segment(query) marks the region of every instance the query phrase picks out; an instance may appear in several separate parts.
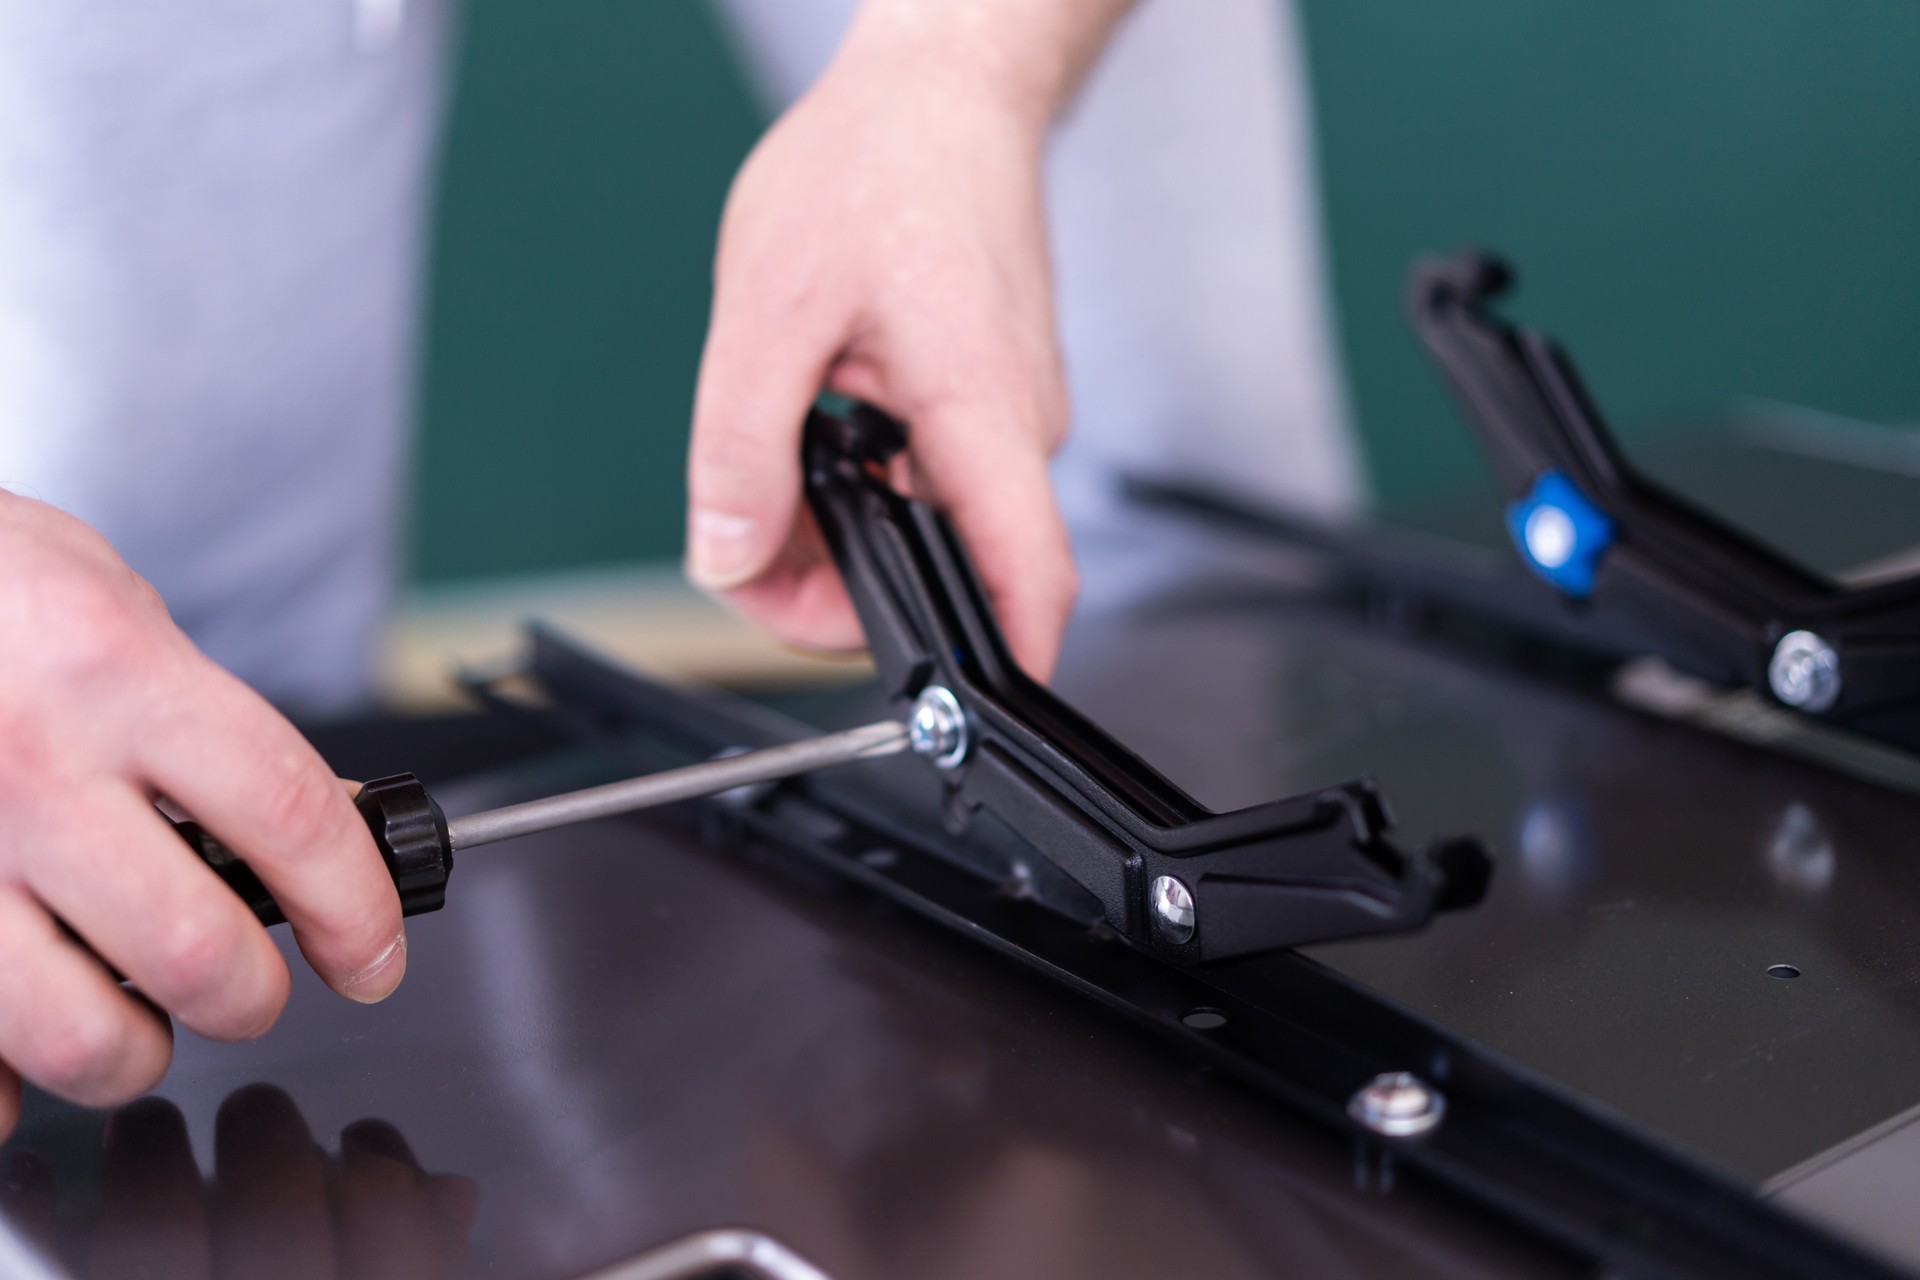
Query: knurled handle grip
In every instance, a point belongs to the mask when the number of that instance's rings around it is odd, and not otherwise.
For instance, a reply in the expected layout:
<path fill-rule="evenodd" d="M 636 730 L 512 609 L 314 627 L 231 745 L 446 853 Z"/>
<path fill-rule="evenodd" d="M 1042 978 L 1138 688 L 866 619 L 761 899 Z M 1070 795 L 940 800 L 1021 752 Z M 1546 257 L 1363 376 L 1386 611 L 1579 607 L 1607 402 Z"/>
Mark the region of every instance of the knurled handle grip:
<path fill-rule="evenodd" d="M 400 896 L 403 915 L 410 916 L 433 912 L 444 905 L 446 885 L 452 871 L 453 855 L 444 814 L 419 780 L 409 773 L 366 782 L 354 800 L 366 822 Z M 195 821 L 174 822 L 176 832 L 266 926 L 283 923 L 286 916 L 249 866 Z"/>

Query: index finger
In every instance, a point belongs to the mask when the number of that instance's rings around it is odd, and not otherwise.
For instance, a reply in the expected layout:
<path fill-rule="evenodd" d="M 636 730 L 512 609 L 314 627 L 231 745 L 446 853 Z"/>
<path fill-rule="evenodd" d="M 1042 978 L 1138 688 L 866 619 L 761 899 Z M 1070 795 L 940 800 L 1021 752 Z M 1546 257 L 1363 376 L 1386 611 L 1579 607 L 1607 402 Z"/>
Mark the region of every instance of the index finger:
<path fill-rule="evenodd" d="M 914 466 L 933 491 L 932 496 L 953 523 L 976 567 L 1012 653 L 1028 675 L 1045 682 L 1051 675 L 1079 584 L 1070 544 L 1049 476 L 1044 433 L 1012 426 L 1001 410 L 987 403 L 946 405 L 917 419 L 911 436 Z"/>
<path fill-rule="evenodd" d="M 195 652 L 183 659 L 194 664 L 168 705 L 154 708 L 134 752 L 143 776 L 233 850 L 256 873 L 284 912 L 311 967 L 334 990 L 364 1003 L 382 999 L 396 987 L 405 971 L 405 941 L 397 892 L 364 820 L 325 762 L 289 722 L 244 684 Z"/>

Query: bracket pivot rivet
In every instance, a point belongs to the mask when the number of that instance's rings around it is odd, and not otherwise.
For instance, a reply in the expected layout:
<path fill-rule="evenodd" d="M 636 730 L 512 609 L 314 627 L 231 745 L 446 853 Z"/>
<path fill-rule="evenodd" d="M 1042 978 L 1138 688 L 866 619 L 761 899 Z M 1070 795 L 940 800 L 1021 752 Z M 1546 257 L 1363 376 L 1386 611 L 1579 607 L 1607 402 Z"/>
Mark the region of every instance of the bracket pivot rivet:
<path fill-rule="evenodd" d="M 1176 943 L 1184 943 L 1194 935 L 1196 918 L 1195 903 L 1191 892 L 1183 882 L 1171 875 L 1161 875 L 1151 883 L 1150 894 L 1152 907 L 1166 937 Z"/>
<path fill-rule="evenodd" d="M 965 760 L 969 744 L 967 719 L 954 694 L 942 685 L 928 685 L 916 698 L 908 723 L 909 742 L 913 751 L 943 770 L 953 769 Z"/>
<path fill-rule="evenodd" d="M 1555 505 L 1542 505 L 1533 509 L 1523 522 L 1523 537 L 1527 551 L 1534 561 L 1543 568 L 1553 570 L 1561 569 L 1572 557 L 1577 545 L 1577 534 L 1573 521 L 1566 511 Z"/>
<path fill-rule="evenodd" d="M 1574 599 L 1585 599 L 1592 593 L 1601 562 L 1619 535 L 1615 521 L 1582 491 L 1570 475 L 1552 469 L 1537 476 L 1528 492 L 1508 507 L 1506 517 L 1509 533 L 1530 570 L 1563 594 Z"/>
<path fill-rule="evenodd" d="M 1839 658 L 1833 647 L 1818 634 L 1807 630 L 1796 630 L 1782 637 L 1775 649 L 1768 668 L 1769 685 L 1775 696 L 1784 704 L 1815 714 L 1830 708 L 1838 699 L 1841 689 Z"/>
<path fill-rule="evenodd" d="M 1441 1123 L 1446 1109 L 1445 1098 L 1418 1076 L 1403 1071 L 1384 1073 L 1376 1076 L 1352 1095 L 1347 1110 L 1351 1118 L 1374 1133 L 1390 1138 L 1412 1138 L 1428 1133 Z"/>

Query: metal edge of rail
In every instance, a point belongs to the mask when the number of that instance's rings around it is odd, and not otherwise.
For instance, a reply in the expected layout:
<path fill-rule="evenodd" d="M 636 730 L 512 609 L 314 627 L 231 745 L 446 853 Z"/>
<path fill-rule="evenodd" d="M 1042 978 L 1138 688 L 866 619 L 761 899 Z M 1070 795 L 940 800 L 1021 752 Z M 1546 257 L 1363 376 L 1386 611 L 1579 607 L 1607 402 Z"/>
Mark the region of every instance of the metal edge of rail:
<path fill-rule="evenodd" d="M 776 1238 L 751 1228 L 724 1227 L 707 1229 L 658 1245 L 622 1262 L 596 1270 L 579 1280 L 833 1280 L 829 1275 Z"/>
<path fill-rule="evenodd" d="M 1086 997 L 1280 1104 L 1351 1135 L 1356 1145 L 1356 1176 L 1384 1190 L 1399 1170 L 1430 1181 L 1610 1277 L 1715 1277 L 1880 1280 L 1912 1274 L 1851 1244 L 1594 1104 L 1424 1019 L 1307 957 L 1287 951 L 1226 968 L 1182 967 L 1124 943 L 1109 931 L 1051 909 L 980 861 L 959 855 L 937 820 L 903 820 L 893 781 L 919 771 L 902 757 L 843 774 L 791 780 L 749 799 L 703 801 L 701 826 L 709 842 L 742 855 L 809 863 Z M 525 673 L 604 744 L 642 739 L 695 758 L 792 739 L 808 730 L 743 700 L 673 689 L 608 663 L 550 631 L 534 628 Z"/>

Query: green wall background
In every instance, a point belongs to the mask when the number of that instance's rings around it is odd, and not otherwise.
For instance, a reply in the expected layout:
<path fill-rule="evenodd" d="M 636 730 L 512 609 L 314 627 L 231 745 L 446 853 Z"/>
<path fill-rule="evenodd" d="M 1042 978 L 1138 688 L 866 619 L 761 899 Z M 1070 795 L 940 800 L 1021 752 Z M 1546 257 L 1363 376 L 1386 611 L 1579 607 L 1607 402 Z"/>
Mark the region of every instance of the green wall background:
<path fill-rule="evenodd" d="M 437 210 L 413 513 L 413 575 L 427 582 L 678 555 L 682 536 L 684 459 L 694 380 L 707 309 L 713 239 L 728 182 L 764 123 L 702 0 L 470 0 Z"/>
<path fill-rule="evenodd" d="M 1321 129 L 1321 166 L 1343 347 L 1379 490 L 1389 509 L 1412 507 L 1481 473 L 1479 459 L 1401 317 L 1401 287 L 1414 254 L 1475 243 L 1499 250 L 1520 268 L 1515 312 L 1571 349 L 1598 401 L 1628 440 L 1721 414 L 1740 396 L 1768 397 L 1875 420 L 1920 420 L 1920 70 L 1920 7 L 1901 0 L 1554 0 L 1454 0 L 1307 0 L 1304 9 Z"/>
<path fill-rule="evenodd" d="M 1711 416 L 1741 396 L 1763 396 L 1880 420 L 1920 420 L 1920 70 L 1920 8 L 1905 0 L 1557 0 L 1304 0 L 1341 337 L 1377 487 L 1389 511 L 1406 511 L 1477 480 L 1479 461 L 1401 320 L 1401 282 L 1415 253 L 1477 243 L 1505 252 L 1521 267 L 1523 315 L 1569 343 L 1601 402 L 1630 440 Z M 460 88 L 445 154 L 423 399 L 414 542 L 415 577 L 435 580 L 678 555 L 685 434 L 707 300 L 708 255 L 727 180 L 760 126 L 760 116 L 701 0 L 572 0 L 562 5 L 470 0 Z"/>

